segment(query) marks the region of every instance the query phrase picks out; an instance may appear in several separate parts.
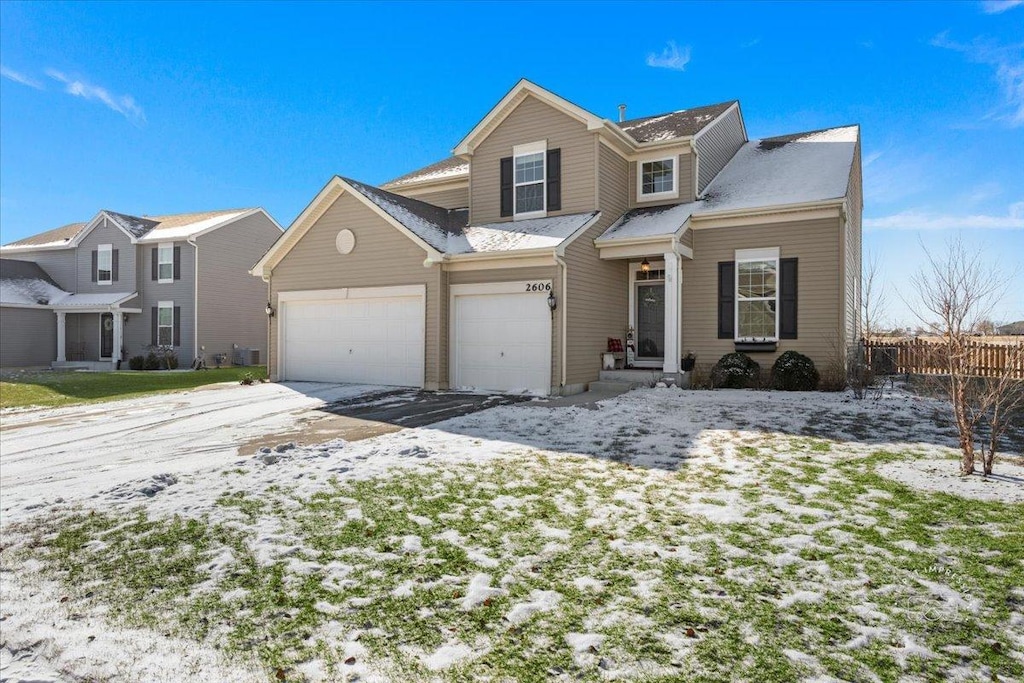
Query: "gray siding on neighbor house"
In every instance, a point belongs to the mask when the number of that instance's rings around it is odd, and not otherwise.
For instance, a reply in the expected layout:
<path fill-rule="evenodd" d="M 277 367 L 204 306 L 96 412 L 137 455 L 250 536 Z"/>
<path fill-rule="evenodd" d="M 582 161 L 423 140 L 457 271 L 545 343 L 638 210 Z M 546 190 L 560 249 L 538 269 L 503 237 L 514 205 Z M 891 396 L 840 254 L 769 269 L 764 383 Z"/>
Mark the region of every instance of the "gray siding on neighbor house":
<path fill-rule="evenodd" d="M 180 309 L 180 346 L 175 349 L 181 367 L 189 367 L 195 356 L 194 336 L 195 332 L 195 257 L 194 248 L 185 241 L 173 242 L 175 247 L 180 247 L 180 279 L 169 283 L 161 283 L 152 278 L 153 249 L 155 244 L 139 244 L 139 257 L 140 297 L 127 306 L 143 308 L 141 315 L 131 315 L 126 329 L 131 331 L 126 335 L 126 350 L 129 356 L 143 354 L 152 342 L 152 310 L 161 301 L 170 301 Z"/>
<path fill-rule="evenodd" d="M 16 251 L 3 254 L 5 258 L 36 262 L 64 291 L 75 292 L 77 285 L 77 258 L 75 250 L 71 249 L 28 251 Z"/>
<path fill-rule="evenodd" d="M 102 223 L 94 228 L 77 247 L 77 284 L 72 291 L 84 293 L 132 292 L 137 290 L 136 275 L 136 247 L 127 235 L 108 220 L 104 218 Z M 118 250 L 119 267 L 118 280 L 109 285 L 101 285 L 92 281 L 92 252 L 103 244 L 111 244 L 113 249 Z"/>
<path fill-rule="evenodd" d="M 718 262 L 734 261 L 736 249 L 779 247 L 781 258 L 798 258 L 798 339 L 780 339 L 776 352 L 751 354 L 764 370 L 769 370 L 776 357 L 787 350 L 795 350 L 811 357 L 820 371 L 833 358 L 843 341 L 840 244 L 843 230 L 839 217 L 752 226 L 707 228 L 694 231 L 694 261 L 682 260 L 682 353 L 696 352 L 698 365 L 710 367 L 723 355 L 734 350 L 733 339 L 717 339 Z"/>
<path fill-rule="evenodd" d="M 697 193 L 702 192 L 713 179 L 736 153 L 746 140 L 744 134 L 738 105 L 702 132 L 695 142 L 698 159 L 698 178 Z"/>
<path fill-rule="evenodd" d="M 572 389 L 596 380 L 601 368 L 600 354 L 607 350 L 608 337 L 624 339 L 628 320 L 628 263 L 624 260 L 601 260 L 594 242 L 627 208 L 628 163 L 621 156 L 598 142 L 596 154 L 598 161 L 598 197 L 601 216 L 597 223 L 568 247 L 565 256 L 567 267 L 567 293 L 563 303 L 566 307 L 567 325 L 566 384 Z"/>
<path fill-rule="evenodd" d="M 231 360 L 233 346 L 258 349 L 261 363 L 266 363 L 268 324 L 265 308 L 268 298 L 267 285 L 261 279 L 249 275 L 248 271 L 266 252 L 282 232 L 264 213 L 260 212 L 196 238 L 198 263 L 197 300 L 199 343 L 210 363 L 214 354 L 223 353 Z"/>
<path fill-rule="evenodd" d="M 693 201 L 695 197 L 693 175 L 694 157 L 688 151 L 680 152 L 676 149 L 666 152 L 661 158 L 676 156 L 679 176 L 678 181 L 678 196 L 674 198 L 638 201 L 637 197 L 638 185 L 638 176 L 640 163 L 634 161 L 629 163 L 628 177 L 629 181 L 626 188 L 628 195 L 629 208 L 635 208 L 639 206 L 651 206 L 683 203 Z"/>
<path fill-rule="evenodd" d="M 548 150 L 561 149 L 561 210 L 548 213 L 554 215 L 592 211 L 595 206 L 595 177 L 596 169 L 594 139 L 596 134 L 587 131 L 587 125 L 529 95 L 477 145 L 470 160 L 470 223 L 482 223 L 511 220 L 511 216 L 501 217 L 500 212 L 500 159 L 512 156 L 514 146 L 546 140 Z"/>
<path fill-rule="evenodd" d="M 52 310 L 33 308 L 5 307 L 0 307 L 0 367 L 48 366 L 56 357 L 56 316 Z"/>
<path fill-rule="evenodd" d="M 279 292 L 344 288 L 411 285 L 426 285 L 425 371 L 424 386 L 437 389 L 440 385 L 440 331 L 442 323 L 441 265 L 424 267 L 425 251 L 405 235 L 352 195 L 346 192 L 331 204 L 294 246 L 273 269 L 271 275 L 271 301 L 276 309 L 280 309 Z M 270 319 L 270 344 L 268 369 L 272 378 L 277 379 L 277 335 L 280 315 Z M 335 241 L 339 231 L 347 228 L 354 233 L 356 240 L 355 250 L 351 254 L 343 255 L 336 250 Z"/>

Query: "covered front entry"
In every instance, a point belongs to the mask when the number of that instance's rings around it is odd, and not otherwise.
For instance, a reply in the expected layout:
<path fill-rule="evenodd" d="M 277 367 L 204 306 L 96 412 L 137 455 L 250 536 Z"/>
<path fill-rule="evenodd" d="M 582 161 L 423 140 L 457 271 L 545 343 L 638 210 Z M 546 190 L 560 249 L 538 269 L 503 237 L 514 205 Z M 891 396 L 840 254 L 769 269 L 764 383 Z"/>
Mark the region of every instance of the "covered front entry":
<path fill-rule="evenodd" d="M 405 287 L 391 287 L 283 292 L 279 294 L 279 375 L 282 380 L 319 381 L 424 387 L 425 331 L 425 288 L 421 285 Z"/>
<path fill-rule="evenodd" d="M 73 294 L 63 299 L 52 307 L 56 316 L 57 353 L 54 362 L 54 366 L 65 366 L 69 364 L 84 363 L 95 369 L 117 369 L 125 351 L 124 334 L 125 319 L 129 314 L 140 314 L 142 309 L 124 305 L 137 298 L 137 294 L 133 293 Z"/>
<path fill-rule="evenodd" d="M 552 315 L 548 300 L 552 285 L 550 281 L 456 285 L 451 287 L 450 319 L 451 359 L 451 386 L 455 388 L 548 394 L 552 385 L 551 377 L 552 355 L 551 351 Z"/>
<path fill-rule="evenodd" d="M 682 298 L 680 287 L 681 273 L 681 259 L 675 254 L 663 254 L 661 259 L 647 258 L 631 262 L 629 268 L 629 325 L 634 331 L 635 356 L 634 367 L 660 369 L 668 375 L 679 372 L 681 330 L 680 326 Z"/>

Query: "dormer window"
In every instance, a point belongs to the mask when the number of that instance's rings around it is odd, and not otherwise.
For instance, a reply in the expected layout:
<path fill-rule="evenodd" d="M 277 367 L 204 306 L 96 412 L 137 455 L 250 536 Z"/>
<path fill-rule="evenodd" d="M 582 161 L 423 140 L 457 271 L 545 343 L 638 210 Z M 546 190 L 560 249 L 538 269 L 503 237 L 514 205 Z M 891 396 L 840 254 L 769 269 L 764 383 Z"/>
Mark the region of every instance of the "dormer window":
<path fill-rule="evenodd" d="M 639 163 L 637 201 L 648 201 L 657 199 L 672 198 L 678 197 L 678 180 L 676 171 L 677 161 L 675 157 L 644 160 Z"/>
<path fill-rule="evenodd" d="M 546 213 L 546 176 L 545 159 L 547 150 L 545 141 L 517 146 L 514 149 L 514 218 L 524 218 L 542 216 Z"/>

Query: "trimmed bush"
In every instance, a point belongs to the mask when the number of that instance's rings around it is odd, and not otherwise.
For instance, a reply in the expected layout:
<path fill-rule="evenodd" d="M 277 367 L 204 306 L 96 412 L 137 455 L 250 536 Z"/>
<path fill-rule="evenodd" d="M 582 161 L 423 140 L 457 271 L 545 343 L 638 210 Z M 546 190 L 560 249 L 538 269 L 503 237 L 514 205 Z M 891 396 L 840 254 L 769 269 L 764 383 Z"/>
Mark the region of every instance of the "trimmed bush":
<path fill-rule="evenodd" d="M 140 371 L 144 369 L 146 360 L 144 356 L 139 355 L 132 357 L 129 361 L 129 367 L 131 370 Z"/>
<path fill-rule="evenodd" d="M 146 355 L 143 370 L 157 370 L 161 368 L 161 360 L 155 353 L 151 352 Z"/>
<path fill-rule="evenodd" d="M 772 367 L 771 380 L 772 389 L 787 391 L 812 391 L 818 388 L 820 376 L 812 360 L 808 357 L 795 351 L 790 350 L 779 356 Z"/>
<path fill-rule="evenodd" d="M 713 386 L 717 388 L 745 388 L 757 386 L 760 375 L 760 365 L 744 353 L 734 352 L 722 356 L 712 369 L 711 378 Z"/>

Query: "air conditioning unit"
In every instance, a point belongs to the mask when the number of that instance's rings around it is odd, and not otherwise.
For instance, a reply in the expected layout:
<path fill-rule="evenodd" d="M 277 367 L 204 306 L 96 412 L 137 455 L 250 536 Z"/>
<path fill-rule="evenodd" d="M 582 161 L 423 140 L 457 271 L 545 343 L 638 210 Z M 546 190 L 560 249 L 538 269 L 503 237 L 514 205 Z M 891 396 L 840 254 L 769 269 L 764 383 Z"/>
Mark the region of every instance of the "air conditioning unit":
<path fill-rule="evenodd" d="M 259 349 L 237 347 L 233 351 L 232 360 L 232 364 L 238 366 L 244 366 L 259 365 L 260 362 Z"/>

